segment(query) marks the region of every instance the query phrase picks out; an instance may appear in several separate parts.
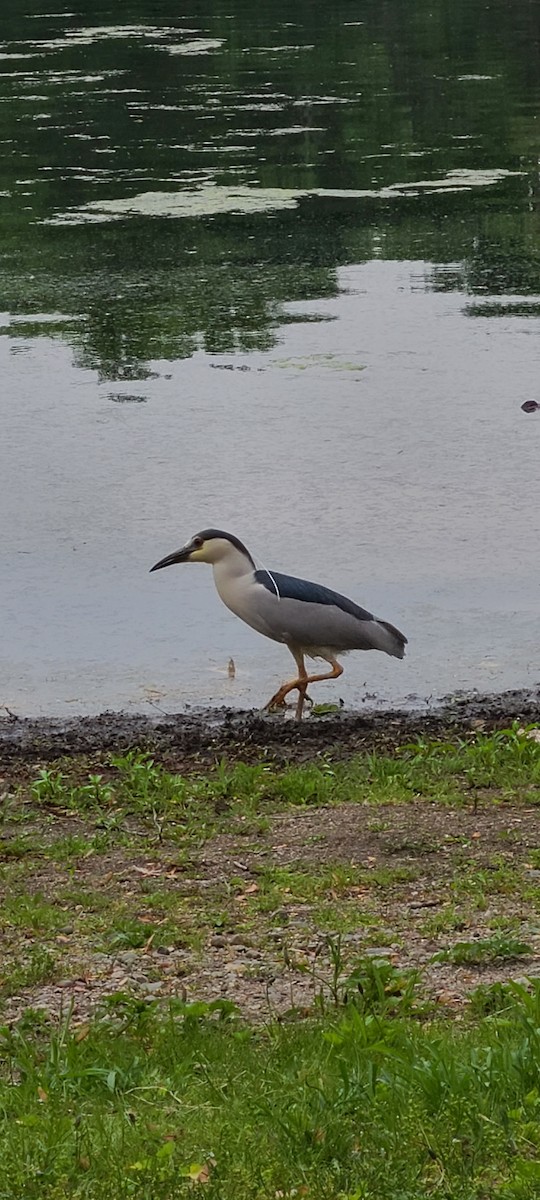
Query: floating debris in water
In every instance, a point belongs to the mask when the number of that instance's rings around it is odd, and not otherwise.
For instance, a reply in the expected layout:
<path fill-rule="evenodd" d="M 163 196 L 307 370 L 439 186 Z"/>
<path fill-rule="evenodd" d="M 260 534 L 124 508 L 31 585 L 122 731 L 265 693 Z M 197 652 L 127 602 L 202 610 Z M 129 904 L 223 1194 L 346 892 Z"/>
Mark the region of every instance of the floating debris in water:
<path fill-rule="evenodd" d="M 34 40 L 29 43 L 40 52 L 82 46 L 87 46 L 95 42 L 123 38 L 163 38 L 177 31 L 161 27 L 138 25 L 131 25 L 115 26 L 103 26 L 78 28 L 67 32 L 62 36 L 49 40 Z"/>
<path fill-rule="evenodd" d="M 458 82 L 465 81 L 491 81 L 500 78 L 500 75 L 475 74 L 461 74 L 456 77 Z"/>
<path fill-rule="evenodd" d="M 128 403 L 145 403 L 147 398 L 144 396 L 132 394 L 120 393 L 110 393 L 108 397 L 109 400 L 115 403 L 121 404 Z"/>
<path fill-rule="evenodd" d="M 225 39 L 198 38 L 184 43 L 172 45 L 162 45 L 157 48 L 165 50 L 172 55 L 197 55 L 206 54 L 219 49 L 224 45 Z"/>
<path fill-rule="evenodd" d="M 520 176 L 524 173 L 501 168 L 488 170 L 456 169 L 437 179 L 393 184 L 379 189 L 364 189 L 360 190 L 313 188 L 309 189 L 260 188 L 244 185 L 232 186 L 209 184 L 193 189 L 162 192 L 152 191 L 115 199 L 92 201 L 87 204 L 43 220 L 43 224 L 54 225 L 119 220 L 133 217 L 190 218 L 211 216 L 230 213 L 251 214 L 297 208 L 301 201 L 311 198 L 350 201 L 372 199 L 388 200 L 422 193 L 457 192 L 479 187 L 488 187 L 508 178 Z"/>

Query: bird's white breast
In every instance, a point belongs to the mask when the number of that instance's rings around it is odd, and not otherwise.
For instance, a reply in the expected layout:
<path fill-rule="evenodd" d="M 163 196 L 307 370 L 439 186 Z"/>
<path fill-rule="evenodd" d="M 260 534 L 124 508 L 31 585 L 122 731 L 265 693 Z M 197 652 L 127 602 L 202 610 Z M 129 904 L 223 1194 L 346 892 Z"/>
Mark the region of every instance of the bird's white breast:
<path fill-rule="evenodd" d="M 215 586 L 222 601 L 233 613 L 258 632 L 275 640 L 283 640 L 277 631 L 275 620 L 268 622 L 267 617 L 271 617 L 271 610 L 281 603 L 279 599 L 256 581 L 251 566 L 246 570 L 245 560 L 239 555 L 237 560 L 230 557 L 226 560 L 215 563 L 213 567 Z"/>

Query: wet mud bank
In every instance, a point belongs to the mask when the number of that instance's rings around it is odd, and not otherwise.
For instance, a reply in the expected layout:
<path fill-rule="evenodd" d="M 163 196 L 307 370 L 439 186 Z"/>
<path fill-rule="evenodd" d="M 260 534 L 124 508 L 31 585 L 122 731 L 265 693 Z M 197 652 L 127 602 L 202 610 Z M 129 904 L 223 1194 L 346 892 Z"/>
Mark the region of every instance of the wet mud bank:
<path fill-rule="evenodd" d="M 326 753 L 341 759 L 360 751 L 376 748 L 391 750 L 417 737 L 449 738 L 477 731 L 487 732 L 509 726 L 514 720 L 526 723 L 540 721 L 540 688 L 487 695 L 473 694 L 449 696 L 427 708 L 376 710 L 311 717 L 299 725 L 288 717 L 269 717 L 257 711 L 242 711 L 226 708 L 156 716 L 132 715 L 122 712 L 106 712 L 98 716 L 68 719 L 24 718 L 8 713 L 0 718 L 0 769 L 15 764 L 47 763 L 59 758 L 97 755 L 136 748 L 148 750 L 179 769 L 217 761 L 221 758 L 255 761 L 263 757 L 276 762 L 300 762 Z"/>

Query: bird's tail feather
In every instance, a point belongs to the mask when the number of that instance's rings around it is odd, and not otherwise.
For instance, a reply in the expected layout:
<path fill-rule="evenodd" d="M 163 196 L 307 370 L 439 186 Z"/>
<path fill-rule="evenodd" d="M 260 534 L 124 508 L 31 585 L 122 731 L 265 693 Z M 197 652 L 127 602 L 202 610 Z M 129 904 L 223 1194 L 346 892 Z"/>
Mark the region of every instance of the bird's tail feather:
<path fill-rule="evenodd" d="M 402 659 L 405 653 L 405 647 L 407 644 L 407 638 L 397 628 L 387 621 L 377 618 L 377 624 L 385 630 L 388 636 L 384 640 L 385 645 L 380 647 L 390 655 Z"/>

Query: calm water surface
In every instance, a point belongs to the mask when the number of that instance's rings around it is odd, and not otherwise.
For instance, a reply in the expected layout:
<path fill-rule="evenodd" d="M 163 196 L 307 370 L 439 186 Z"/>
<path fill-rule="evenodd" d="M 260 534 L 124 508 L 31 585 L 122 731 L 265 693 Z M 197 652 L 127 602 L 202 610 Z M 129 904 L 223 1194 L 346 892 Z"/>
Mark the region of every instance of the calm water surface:
<path fill-rule="evenodd" d="M 331 583 L 406 630 L 411 650 L 403 664 L 374 655 L 352 656 L 344 680 L 319 695 L 357 705 L 374 693 L 383 704 L 473 687 L 488 690 L 537 684 L 540 611 L 540 415 L 520 411 L 525 399 L 540 398 L 538 359 L 540 303 L 539 174 L 540 0 L 353 0 L 258 3 L 226 0 L 179 6 L 171 1 L 109 3 L 4 0 L 0 20 L 0 370 L 1 374 L 0 703 L 19 712 L 74 713 L 112 707 L 180 707 L 195 702 L 261 703 L 289 671 L 288 653 L 245 628 L 219 604 L 208 568 L 187 567 L 149 576 L 149 566 L 201 527 L 218 524 L 239 534 L 264 564 Z"/>

